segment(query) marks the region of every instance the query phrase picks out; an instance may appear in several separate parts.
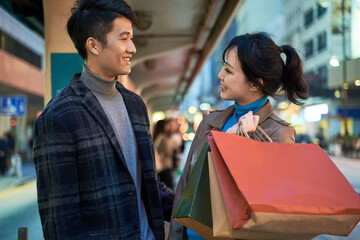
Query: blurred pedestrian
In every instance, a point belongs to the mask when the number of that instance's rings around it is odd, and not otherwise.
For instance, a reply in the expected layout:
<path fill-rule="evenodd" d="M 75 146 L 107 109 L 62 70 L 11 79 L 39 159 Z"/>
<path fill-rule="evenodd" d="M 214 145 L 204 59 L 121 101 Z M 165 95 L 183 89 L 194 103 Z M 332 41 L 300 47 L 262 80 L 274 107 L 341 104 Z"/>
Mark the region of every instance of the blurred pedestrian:
<path fill-rule="evenodd" d="M 7 170 L 10 170 L 11 166 L 11 159 L 12 157 L 15 153 L 15 139 L 12 134 L 11 131 L 9 131 L 5 133 L 5 139 L 8 149 L 7 153 L 8 151 L 6 162 L 6 166 Z"/>
<path fill-rule="evenodd" d="M 235 37 L 224 50 L 223 55 L 223 66 L 218 75 L 221 87 L 221 99 L 233 101 L 235 104 L 224 110 L 213 112 L 204 118 L 197 130 L 196 135 L 191 147 L 184 170 L 177 187 L 174 203 L 174 210 L 181 196 L 191 172 L 191 164 L 192 160 L 197 158 L 201 149 L 206 143 L 211 130 L 216 130 L 231 133 L 235 133 L 242 123 L 246 132 L 251 133 L 254 139 L 256 135 L 255 133 L 257 125 L 261 126 L 273 142 L 282 143 L 294 143 L 295 139 L 295 130 L 289 123 L 281 119 L 274 113 L 268 97 L 276 95 L 279 90 L 284 90 L 288 100 L 296 104 L 300 104 L 300 102 L 308 97 L 308 86 L 304 77 L 301 60 L 295 49 L 288 45 L 277 46 L 267 33 L 256 33 L 254 34 L 247 34 Z M 201 237 L 194 232 L 181 226 L 172 219 L 170 234 L 170 239 L 201 239 Z M 283 53 L 286 57 L 286 62 L 284 62 L 281 56 Z M 262 141 L 258 137 L 256 140 Z"/>
<path fill-rule="evenodd" d="M 355 157 L 359 159 L 360 159 L 360 137 L 359 135 L 355 141 L 354 149 L 355 153 Z"/>
<path fill-rule="evenodd" d="M 12 134 L 11 131 L 7 131 L 5 135 L 6 135 L 6 140 L 8 145 L 9 151 L 10 153 L 14 153 L 15 149 L 15 139 Z"/>
<path fill-rule="evenodd" d="M 6 134 L 3 134 L 0 139 L 0 176 L 5 176 L 7 169 L 8 148 L 9 149 L 7 142 Z"/>
<path fill-rule="evenodd" d="M 170 126 L 170 120 L 159 120 L 155 125 L 153 136 L 154 147 L 156 152 L 156 169 L 158 173 L 160 180 L 166 184 L 169 188 L 173 189 L 173 177 L 172 173 L 173 165 L 173 161 L 174 147 L 172 143 L 171 137 Z"/>
<path fill-rule="evenodd" d="M 22 177 L 22 159 L 20 155 L 21 154 L 15 153 L 10 157 L 10 161 L 9 176 L 14 177 Z"/>
<path fill-rule="evenodd" d="M 321 148 L 325 150 L 328 148 L 325 138 L 324 133 L 324 129 L 320 127 L 320 129 L 319 127 L 315 135 L 315 136 L 318 140 L 318 143 Z"/>
<path fill-rule="evenodd" d="M 164 220 L 170 221 L 173 192 L 162 183 L 158 182 L 154 167 L 154 154 L 152 140 L 149 131 L 149 121 L 145 104 L 139 96 L 128 90 L 117 81 L 117 75 L 126 75 L 130 73 L 131 57 L 136 51 L 133 41 L 133 23 L 135 19 L 134 13 L 128 4 L 121 0 L 77 0 L 67 23 L 67 30 L 78 52 L 85 62 L 82 72 L 75 75 L 68 85 L 50 101 L 35 123 L 34 131 L 33 152 L 37 175 L 38 205 L 45 239 L 50 240 L 109 239 L 164 239 Z"/>
<path fill-rule="evenodd" d="M 184 146 L 184 142 L 182 138 L 182 136 L 179 130 L 179 125 L 176 118 L 171 118 L 169 123 L 170 127 L 169 126 L 170 135 L 170 139 L 171 139 L 174 150 L 173 151 L 173 169 L 172 167 L 173 174 L 177 171 L 179 164 L 181 156 L 182 151 L 183 153 Z"/>

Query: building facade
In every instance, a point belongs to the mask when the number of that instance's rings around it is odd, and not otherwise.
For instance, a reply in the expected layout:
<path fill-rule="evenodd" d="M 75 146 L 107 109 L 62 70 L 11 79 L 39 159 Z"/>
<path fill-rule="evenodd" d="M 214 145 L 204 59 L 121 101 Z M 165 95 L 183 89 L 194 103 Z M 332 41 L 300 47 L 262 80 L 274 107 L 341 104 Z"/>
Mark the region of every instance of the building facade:
<path fill-rule="evenodd" d="M 278 45 L 289 44 L 297 50 L 303 62 L 304 73 L 310 87 L 310 97 L 302 107 L 282 102 L 281 97 L 271 102 L 280 116 L 294 125 L 299 136 L 306 135 L 312 142 L 325 141 L 327 146 L 336 138 L 345 135 L 344 108 L 348 110 L 346 117 L 348 134 L 352 136 L 360 136 L 360 61 L 359 57 L 360 39 L 360 0 L 306 0 L 302 1 L 282 0 L 265 1 L 260 0 L 245 1 L 223 40 L 218 45 L 213 55 L 197 78 L 196 82 L 182 104 L 182 110 L 186 111 L 190 104 L 199 105 L 206 100 L 215 109 L 222 109 L 233 103 L 222 101 L 219 96 L 219 82 L 217 74 L 221 66 L 221 57 L 223 49 L 234 36 L 253 32 L 264 31 L 269 33 Z M 344 81 L 348 89 L 347 106 L 344 105 Z M 343 67 L 344 58 L 346 61 L 346 81 L 344 80 Z M 338 62 L 338 67 L 332 66 L 334 60 Z M 344 2 L 344 11 L 341 10 Z"/>
<path fill-rule="evenodd" d="M 44 83 L 44 57 L 45 47 L 43 37 L 34 32 L 26 26 L 13 15 L 9 5 L 1 5 L 0 8 L 0 100 L 0 132 L 1 136 L 5 133 L 10 132 L 14 137 L 16 142 L 15 147 L 15 151 L 21 154 L 25 159 L 29 159 L 29 143 L 32 133 L 32 127 L 37 115 L 43 109 Z"/>
<path fill-rule="evenodd" d="M 356 73 L 358 64 L 356 59 L 359 58 L 359 45 L 355 43 L 359 41 L 360 5 L 360 1 L 354 0 L 313 0 L 297 1 L 285 0 L 284 5 L 286 26 L 285 43 L 291 44 L 300 52 L 304 65 L 304 71 L 309 84 L 311 97 L 305 107 L 312 107 L 317 105 L 326 106 L 322 114 L 309 121 L 313 117 L 305 117 L 305 111 L 299 112 L 299 125 L 297 130 L 309 133 L 311 137 L 316 138 L 316 133 L 323 130 L 326 140 L 330 141 L 340 135 L 345 135 L 344 108 L 349 111 L 346 117 L 348 134 L 356 136 L 360 134 L 359 122 L 360 112 L 360 88 L 355 85 L 356 80 L 360 78 L 360 72 Z M 342 70 L 342 64 L 346 58 L 348 67 L 345 79 Z M 344 83 L 346 83 L 345 87 L 348 92 L 347 96 L 344 95 Z M 348 102 L 346 107 L 344 101 Z"/>

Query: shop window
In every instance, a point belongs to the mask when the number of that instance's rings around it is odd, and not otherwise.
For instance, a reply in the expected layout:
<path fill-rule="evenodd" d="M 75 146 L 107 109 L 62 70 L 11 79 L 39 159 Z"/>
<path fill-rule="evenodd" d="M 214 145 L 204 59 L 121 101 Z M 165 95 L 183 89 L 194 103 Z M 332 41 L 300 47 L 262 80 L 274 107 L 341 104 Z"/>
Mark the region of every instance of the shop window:
<path fill-rule="evenodd" d="M 320 77 L 321 85 L 322 87 L 326 87 L 327 85 L 327 66 L 325 65 L 318 68 L 318 73 Z"/>
<path fill-rule="evenodd" d="M 314 52 L 313 40 L 310 40 L 306 42 L 305 45 L 305 57 L 308 58 L 312 56 Z"/>
<path fill-rule="evenodd" d="M 312 24 L 314 19 L 313 16 L 313 10 L 312 8 L 308 10 L 304 15 L 304 24 L 305 28 L 307 28 Z"/>
<path fill-rule="evenodd" d="M 325 7 L 321 6 L 318 2 L 317 7 L 317 14 L 318 18 L 319 18 L 326 13 L 327 9 L 327 7 Z"/>
<path fill-rule="evenodd" d="M 35 66 L 39 68 L 41 68 L 41 60 L 42 60 L 41 56 L 34 52 L 30 49 L 18 41 L 14 39 L 6 33 L 0 30 L 0 49 L 1 49 Z"/>
<path fill-rule="evenodd" d="M 324 32 L 320 34 L 317 37 L 317 47 L 318 51 L 320 51 L 324 49 L 326 49 L 327 45 L 327 36 L 326 32 Z"/>

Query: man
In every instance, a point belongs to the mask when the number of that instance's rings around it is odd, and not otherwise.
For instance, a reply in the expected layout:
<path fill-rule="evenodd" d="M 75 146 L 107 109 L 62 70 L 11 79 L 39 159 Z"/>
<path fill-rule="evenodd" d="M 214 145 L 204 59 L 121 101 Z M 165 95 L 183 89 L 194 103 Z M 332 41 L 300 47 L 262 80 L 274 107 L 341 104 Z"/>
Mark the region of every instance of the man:
<path fill-rule="evenodd" d="M 136 51 L 133 41 L 133 27 L 134 15 L 130 7 L 123 0 L 77 0 L 67 24 L 67 30 L 79 53 L 85 61 L 82 73 L 74 76 L 69 85 L 51 100 L 35 123 L 33 155 L 36 167 L 39 210 L 45 239 L 49 240 L 62 239 L 90 240 L 95 239 L 103 240 L 136 239 L 164 239 L 164 219 L 169 221 L 171 213 L 173 194 L 165 185 L 157 181 L 154 168 L 154 154 L 153 145 L 149 131 L 149 122 L 145 105 L 140 97 L 124 88 L 117 80 L 117 75 L 126 75 L 130 73 L 131 57 Z"/>
<path fill-rule="evenodd" d="M 8 149 L 9 149 L 7 141 L 7 136 L 5 133 L 1 136 L 0 137 L 0 177 L 5 176 L 7 169 L 7 165 Z"/>

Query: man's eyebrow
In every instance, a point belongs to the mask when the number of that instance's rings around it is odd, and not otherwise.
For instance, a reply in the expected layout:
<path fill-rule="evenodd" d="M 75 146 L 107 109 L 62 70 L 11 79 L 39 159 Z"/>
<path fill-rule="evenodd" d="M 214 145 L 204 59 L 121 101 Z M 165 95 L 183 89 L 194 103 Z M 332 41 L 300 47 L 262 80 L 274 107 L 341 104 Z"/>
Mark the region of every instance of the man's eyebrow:
<path fill-rule="evenodd" d="M 121 32 L 119 35 L 119 36 L 128 35 L 132 35 L 134 34 L 129 32 L 123 31 L 125 32 Z"/>

